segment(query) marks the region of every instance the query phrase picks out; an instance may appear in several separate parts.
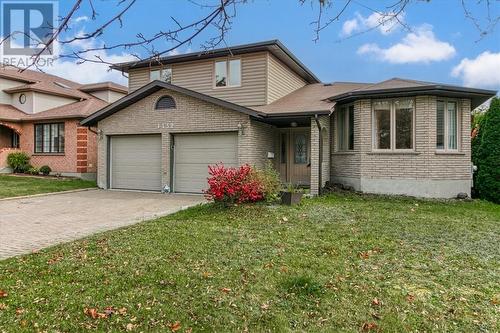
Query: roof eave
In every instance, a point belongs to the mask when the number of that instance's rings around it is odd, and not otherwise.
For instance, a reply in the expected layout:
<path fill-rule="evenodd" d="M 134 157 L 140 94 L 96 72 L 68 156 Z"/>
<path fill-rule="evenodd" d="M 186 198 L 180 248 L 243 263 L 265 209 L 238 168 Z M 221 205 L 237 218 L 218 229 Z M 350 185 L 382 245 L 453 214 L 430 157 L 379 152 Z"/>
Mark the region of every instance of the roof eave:
<path fill-rule="evenodd" d="M 279 50 L 295 64 L 301 69 L 298 71 L 304 73 L 296 73 L 303 77 L 308 83 L 320 83 L 321 81 L 289 50 L 278 40 L 270 40 L 256 43 L 240 45 L 212 50 L 213 51 L 203 51 L 166 57 L 158 59 L 149 58 L 149 59 L 115 64 L 110 66 L 111 69 L 119 70 L 123 72 L 127 72 L 131 69 L 141 68 L 153 66 L 159 64 L 169 64 L 221 57 L 262 51 L 268 51 L 272 53 L 283 61 L 283 57 L 278 55 Z M 278 47 L 278 51 L 274 48 Z"/>
<path fill-rule="evenodd" d="M 498 91 L 481 89 L 460 87 L 440 85 L 436 85 L 434 86 L 415 87 L 407 88 L 399 88 L 383 89 L 367 91 L 362 91 L 349 92 L 328 98 L 328 100 L 338 102 L 336 103 L 347 102 L 363 98 L 399 97 L 404 96 L 414 96 L 419 94 L 423 94 L 469 98 L 475 102 L 471 104 L 471 109 L 476 107 L 497 94 Z"/>
<path fill-rule="evenodd" d="M 228 109 L 247 114 L 250 116 L 258 118 L 263 118 L 264 114 L 258 111 L 254 110 L 223 100 L 203 94 L 178 86 L 161 81 L 155 80 L 133 92 L 130 94 L 123 97 L 109 105 L 87 117 L 81 121 L 81 125 L 86 126 L 96 125 L 98 121 L 99 121 L 148 96 L 162 89 L 167 89 L 215 104 Z"/>

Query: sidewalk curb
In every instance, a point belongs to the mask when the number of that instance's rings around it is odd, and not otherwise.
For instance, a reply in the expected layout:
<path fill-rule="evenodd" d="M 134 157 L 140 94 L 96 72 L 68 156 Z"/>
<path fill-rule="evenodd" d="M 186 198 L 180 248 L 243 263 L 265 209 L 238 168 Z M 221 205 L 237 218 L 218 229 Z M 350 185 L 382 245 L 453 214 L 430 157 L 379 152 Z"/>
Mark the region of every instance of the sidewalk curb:
<path fill-rule="evenodd" d="M 74 193 L 86 191 L 98 190 L 97 186 L 94 188 L 89 188 L 79 189 L 64 191 L 54 192 L 42 193 L 30 195 L 21 196 L 4 198 L 0 199 L 0 202 L 14 200 L 18 199 L 22 199 L 35 198 L 45 196 L 50 196 L 62 194 Z"/>

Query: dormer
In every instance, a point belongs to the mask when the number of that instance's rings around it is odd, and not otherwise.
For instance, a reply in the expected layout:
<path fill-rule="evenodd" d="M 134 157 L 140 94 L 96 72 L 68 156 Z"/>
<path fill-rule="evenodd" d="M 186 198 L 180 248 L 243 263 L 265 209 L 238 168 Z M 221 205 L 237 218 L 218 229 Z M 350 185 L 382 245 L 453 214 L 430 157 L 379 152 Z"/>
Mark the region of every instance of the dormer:
<path fill-rule="evenodd" d="M 315 83 L 319 82 L 318 78 L 303 64 L 278 40 L 224 48 L 203 52 L 197 52 L 135 62 L 130 62 L 111 66 L 129 74 L 129 93 L 155 80 L 160 80 L 244 106 L 253 106 L 266 105 L 310 83 Z"/>

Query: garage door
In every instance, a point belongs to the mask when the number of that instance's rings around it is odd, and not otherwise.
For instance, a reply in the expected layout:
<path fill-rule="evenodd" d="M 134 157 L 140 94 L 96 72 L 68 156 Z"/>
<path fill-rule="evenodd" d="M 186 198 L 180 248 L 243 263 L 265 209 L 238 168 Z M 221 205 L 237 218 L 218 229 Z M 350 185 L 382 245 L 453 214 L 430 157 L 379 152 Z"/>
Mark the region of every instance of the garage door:
<path fill-rule="evenodd" d="M 110 159 L 111 163 L 110 167 L 111 171 L 111 188 L 160 191 L 161 187 L 161 135 L 131 135 L 129 136 L 117 136 L 111 137 L 111 150 Z"/>
<path fill-rule="evenodd" d="M 229 133 L 227 134 L 178 135 L 175 136 L 174 177 L 174 191 L 178 192 L 201 193 L 203 189 L 207 189 L 208 166 L 220 162 L 224 163 L 225 166 L 238 166 L 237 153 L 237 137 L 236 133 Z"/>

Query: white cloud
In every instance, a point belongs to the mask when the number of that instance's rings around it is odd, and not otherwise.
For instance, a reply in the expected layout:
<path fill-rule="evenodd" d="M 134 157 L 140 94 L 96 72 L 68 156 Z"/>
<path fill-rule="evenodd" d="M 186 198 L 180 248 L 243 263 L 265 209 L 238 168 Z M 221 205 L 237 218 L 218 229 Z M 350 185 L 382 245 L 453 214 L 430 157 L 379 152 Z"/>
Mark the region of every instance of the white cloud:
<path fill-rule="evenodd" d="M 355 14 L 355 18 L 345 21 L 342 27 L 340 35 L 342 37 L 347 37 L 357 32 L 362 32 L 367 30 L 376 29 L 381 33 L 385 35 L 389 34 L 397 30 L 400 25 L 398 21 L 395 17 L 393 12 L 381 13 L 374 12 L 369 17 L 365 17 L 358 13 Z M 404 19 L 404 13 L 399 13 L 398 18 L 402 23 Z"/>
<path fill-rule="evenodd" d="M 452 76 L 461 78 L 465 86 L 492 87 L 496 88 L 500 87 L 500 76 L 498 72 L 500 68 L 500 52 L 496 53 L 493 53 L 489 51 L 485 51 L 473 59 L 465 58 L 456 66 L 455 66 L 451 72 Z"/>
<path fill-rule="evenodd" d="M 56 75 L 80 83 L 95 83 L 105 81 L 112 81 L 121 84 L 127 85 L 127 78 L 122 75 L 121 72 L 115 70 L 109 71 L 109 65 L 104 63 L 84 62 L 79 64 L 77 60 L 69 58 L 57 58 L 51 66 L 46 66 L 42 68 L 45 72 Z M 96 60 L 99 58 L 108 63 L 117 63 L 137 60 L 131 54 L 123 53 L 112 54 L 107 50 L 97 50 L 81 55 L 87 59 L 92 59 Z M 83 40 L 78 40 L 72 43 L 70 48 L 66 47 L 61 50 L 59 54 L 69 54 L 73 51 L 84 50 L 101 47 L 103 44 L 94 39 L 85 39 Z M 85 32 L 81 31 L 76 35 L 81 35 Z"/>
<path fill-rule="evenodd" d="M 89 17 L 87 16 L 80 16 L 76 18 L 75 17 L 74 22 L 77 23 L 81 22 L 85 22 L 89 21 Z"/>
<path fill-rule="evenodd" d="M 414 32 L 408 33 L 399 43 L 387 48 L 382 48 L 376 44 L 372 43 L 363 45 L 358 49 L 357 53 L 361 55 L 368 54 L 374 54 L 379 60 L 397 64 L 410 63 L 427 63 L 446 60 L 452 58 L 456 53 L 455 48 L 450 44 L 446 42 L 438 40 L 435 36 L 430 25 L 423 25 Z"/>

